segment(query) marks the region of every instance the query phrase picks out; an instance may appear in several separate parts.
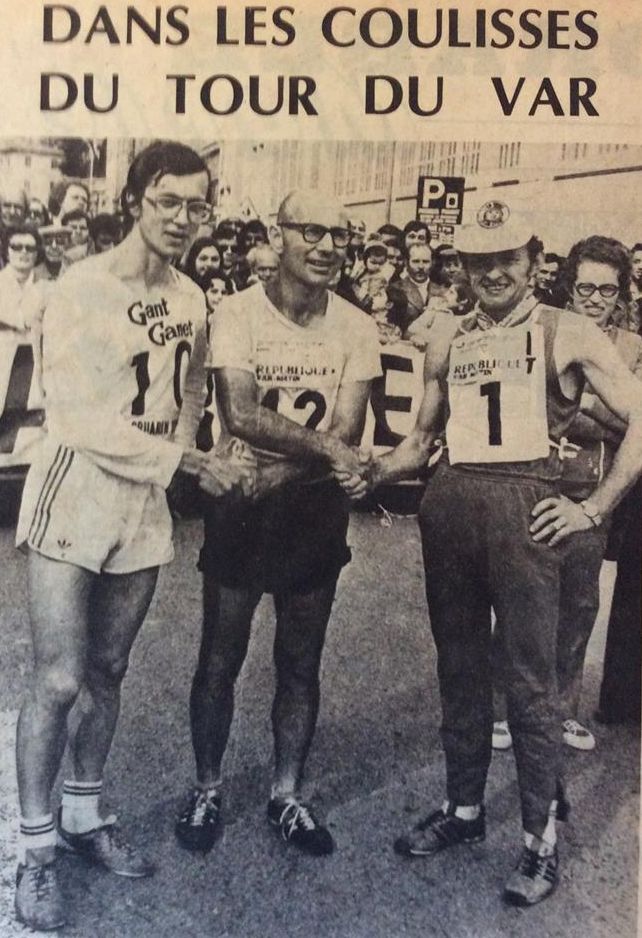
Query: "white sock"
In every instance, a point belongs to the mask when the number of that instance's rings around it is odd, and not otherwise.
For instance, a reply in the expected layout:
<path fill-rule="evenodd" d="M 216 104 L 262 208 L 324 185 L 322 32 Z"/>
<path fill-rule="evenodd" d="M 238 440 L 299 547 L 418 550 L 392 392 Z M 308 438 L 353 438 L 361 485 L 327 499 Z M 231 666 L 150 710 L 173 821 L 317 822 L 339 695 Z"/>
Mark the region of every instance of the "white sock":
<path fill-rule="evenodd" d="M 553 800 L 549 810 L 549 814 L 546 826 L 540 838 L 524 830 L 524 839 L 527 847 L 542 856 L 549 856 L 554 853 L 557 841 L 556 822 L 557 800 Z"/>
<path fill-rule="evenodd" d="M 55 849 L 56 841 L 56 835 L 53 815 L 50 813 L 39 817 L 27 819 L 20 817 L 20 835 L 18 847 L 18 861 L 23 865 L 26 861 L 26 851 L 50 847 Z"/>
<path fill-rule="evenodd" d="M 476 805 L 457 805 L 455 809 L 455 816 L 466 821 L 471 821 L 478 818 L 482 807 L 478 804 Z M 442 806 L 442 810 L 445 814 L 449 809 L 450 803 L 447 799 Z"/>
<path fill-rule="evenodd" d="M 72 780 L 65 780 L 63 787 L 61 825 L 64 830 L 74 834 L 84 833 L 99 827 L 103 824 L 103 819 L 99 813 L 98 806 L 102 788 L 102 780 L 87 782 L 83 782 Z"/>
<path fill-rule="evenodd" d="M 219 779 L 212 783 L 205 785 L 197 781 L 195 785 L 195 789 L 205 794 L 207 798 L 219 797 L 221 793 L 222 781 Z"/>
<path fill-rule="evenodd" d="M 274 783 L 271 787 L 271 800 L 276 799 L 280 801 L 285 801 L 289 798 L 300 800 L 297 793 L 293 787 L 288 787 L 286 790 Z"/>

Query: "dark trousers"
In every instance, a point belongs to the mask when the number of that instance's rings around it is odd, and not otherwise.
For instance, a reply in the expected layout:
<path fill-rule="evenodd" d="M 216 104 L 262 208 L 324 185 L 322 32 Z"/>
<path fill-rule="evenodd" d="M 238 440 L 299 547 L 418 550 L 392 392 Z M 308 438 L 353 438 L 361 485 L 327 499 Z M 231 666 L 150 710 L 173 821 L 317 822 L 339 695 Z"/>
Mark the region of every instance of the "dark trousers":
<path fill-rule="evenodd" d="M 600 694 L 599 708 L 605 719 L 614 722 L 640 722 L 641 695 L 642 547 L 642 482 L 641 480 L 623 502 L 621 507 L 627 515 L 623 539 L 618 555 L 617 573 L 610 616 L 608 625 L 603 677 Z"/>
<path fill-rule="evenodd" d="M 491 607 L 495 609 L 497 638 L 500 644 L 501 678 L 507 697 L 509 723 L 513 734 L 524 829 L 541 836 L 547 823 L 550 805 L 557 793 L 561 741 L 556 668 L 556 650 L 560 592 L 560 566 L 566 550 L 535 543 L 529 533 L 530 511 L 539 500 L 556 493 L 551 484 L 514 478 L 502 478 L 440 465 L 429 483 L 419 512 L 426 576 L 426 589 L 431 625 L 437 649 L 442 713 L 442 739 L 446 757 L 448 798 L 455 803 L 468 805 L 482 802 L 491 753 L 492 722 Z"/>

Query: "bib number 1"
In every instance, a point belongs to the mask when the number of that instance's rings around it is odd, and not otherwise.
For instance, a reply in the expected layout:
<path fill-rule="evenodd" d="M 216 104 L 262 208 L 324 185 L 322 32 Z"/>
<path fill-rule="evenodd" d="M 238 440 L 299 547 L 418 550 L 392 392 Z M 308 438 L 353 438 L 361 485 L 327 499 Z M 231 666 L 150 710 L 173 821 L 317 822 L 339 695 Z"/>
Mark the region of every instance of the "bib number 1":
<path fill-rule="evenodd" d="M 144 351 L 132 357 L 131 365 L 135 370 L 135 376 L 138 392 L 132 401 L 131 410 L 131 415 L 135 417 L 142 417 L 145 413 L 145 397 L 150 386 L 149 363 L 149 351 Z M 184 340 L 177 344 L 175 351 L 174 362 L 173 388 L 174 398 L 177 407 L 181 408 L 183 397 L 183 388 L 186 368 L 192 350 L 190 343 Z"/>
<path fill-rule="evenodd" d="M 487 411 L 488 421 L 488 441 L 490 446 L 502 446 L 501 405 L 500 391 L 501 385 L 499 381 L 493 381 L 480 385 L 480 396 L 488 398 L 488 407 Z"/>

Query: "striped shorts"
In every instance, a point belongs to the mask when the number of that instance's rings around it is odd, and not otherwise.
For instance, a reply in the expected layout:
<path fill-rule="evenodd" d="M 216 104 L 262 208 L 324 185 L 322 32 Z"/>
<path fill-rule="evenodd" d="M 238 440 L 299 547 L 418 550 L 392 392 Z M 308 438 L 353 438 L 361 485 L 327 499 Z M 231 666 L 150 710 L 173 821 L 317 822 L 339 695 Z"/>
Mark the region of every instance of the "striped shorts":
<path fill-rule="evenodd" d="M 29 470 L 24 487 L 16 537 L 17 547 L 27 546 L 38 553 L 55 560 L 70 563 L 97 573 L 125 574 L 165 564 L 173 560 L 172 523 L 164 489 L 159 486 L 130 481 L 104 471 L 79 451 L 46 438 L 39 449 Z"/>

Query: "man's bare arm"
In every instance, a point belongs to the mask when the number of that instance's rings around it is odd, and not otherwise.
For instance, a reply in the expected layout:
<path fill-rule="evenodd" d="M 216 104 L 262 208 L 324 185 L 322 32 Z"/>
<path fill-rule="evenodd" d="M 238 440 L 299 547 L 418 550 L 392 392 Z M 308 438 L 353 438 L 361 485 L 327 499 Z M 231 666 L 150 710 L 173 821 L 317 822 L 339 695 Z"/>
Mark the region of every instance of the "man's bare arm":
<path fill-rule="evenodd" d="M 349 446 L 357 446 L 362 434 L 366 409 L 370 393 L 371 381 L 357 381 L 341 386 L 338 391 L 331 424 L 326 432 Z M 291 480 L 317 477 L 327 468 L 327 464 L 320 461 L 300 463 L 289 458 L 278 462 L 258 467 L 256 493 L 259 497 Z M 364 460 L 363 464 L 359 464 L 362 472 L 335 470 L 335 474 L 348 493 L 354 498 L 366 493 L 366 485 L 359 484 L 370 460 Z"/>
<path fill-rule="evenodd" d="M 433 326 L 424 364 L 424 394 L 413 430 L 395 449 L 375 461 L 371 475 L 371 483 L 373 487 L 385 482 L 392 482 L 413 476 L 427 462 L 431 448 L 443 425 L 444 395 L 444 385 L 449 357 L 450 344 L 457 330 L 457 326 L 452 317 L 443 317 Z"/>
<path fill-rule="evenodd" d="M 609 472 L 586 500 L 587 508 L 602 515 L 609 513 L 631 488 L 642 471 L 642 386 L 622 361 L 608 339 L 591 323 L 586 323 L 581 332 L 577 330 L 558 332 L 555 354 L 559 366 L 577 364 L 601 401 L 626 424 L 626 431 Z M 575 532 L 590 529 L 593 523 L 581 507 L 563 496 L 541 500 L 533 510 L 534 522 L 530 527 L 535 541 L 547 540 L 551 547 Z"/>
<path fill-rule="evenodd" d="M 357 472 L 359 465 L 358 457 L 341 437 L 340 427 L 332 425 L 330 432 L 323 432 L 300 426 L 287 418 L 263 406 L 259 398 L 259 388 L 253 375 L 245 370 L 229 368 L 215 369 L 217 402 L 226 425 L 231 433 L 258 448 L 270 450 L 290 458 L 291 462 L 308 464 L 321 462 L 330 470 Z M 342 418 L 336 416 L 342 412 L 341 396 L 344 389 L 340 389 L 333 420 Z M 355 384 L 368 384 L 368 382 L 356 382 Z"/>

